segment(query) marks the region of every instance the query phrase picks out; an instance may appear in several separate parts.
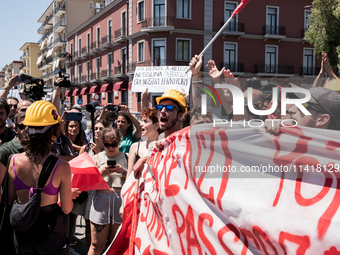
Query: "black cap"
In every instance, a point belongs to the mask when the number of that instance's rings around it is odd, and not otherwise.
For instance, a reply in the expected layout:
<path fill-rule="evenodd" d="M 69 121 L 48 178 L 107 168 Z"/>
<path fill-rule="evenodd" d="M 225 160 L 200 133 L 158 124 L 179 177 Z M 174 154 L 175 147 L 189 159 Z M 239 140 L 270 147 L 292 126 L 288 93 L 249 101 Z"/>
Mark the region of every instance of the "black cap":
<path fill-rule="evenodd" d="M 332 90 L 322 87 L 316 87 L 308 89 L 309 90 L 311 94 L 311 98 L 308 102 L 314 104 L 321 106 L 319 108 L 325 113 L 330 115 L 330 120 L 335 126 L 337 129 L 340 125 L 340 94 Z M 300 93 L 295 93 L 295 97 L 301 98 L 305 97 L 305 95 Z M 293 84 L 289 84 L 291 88 L 292 87 L 297 87 L 297 86 Z"/>

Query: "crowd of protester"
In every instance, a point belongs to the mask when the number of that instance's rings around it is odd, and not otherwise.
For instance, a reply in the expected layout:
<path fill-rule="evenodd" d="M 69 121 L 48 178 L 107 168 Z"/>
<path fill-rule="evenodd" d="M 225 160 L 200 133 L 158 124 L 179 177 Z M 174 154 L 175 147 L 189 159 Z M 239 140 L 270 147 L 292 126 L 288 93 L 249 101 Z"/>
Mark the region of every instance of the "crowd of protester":
<path fill-rule="evenodd" d="M 5 90 L 0 96 L 0 180 L 2 184 L 7 171 L 9 178 L 9 186 L 10 202 L 17 198 L 21 203 L 27 203 L 30 187 L 35 187 L 44 161 L 51 155 L 58 157 L 59 161 L 49 180 L 52 192 L 42 192 L 41 213 L 40 220 L 44 220 L 49 213 L 63 214 L 62 221 L 57 217 L 52 225 L 55 229 L 42 238 L 35 229 L 24 232 L 16 231 L 0 239 L 13 249 L 10 254 L 52 254 L 50 248 L 55 249 L 57 255 L 71 243 L 77 244 L 82 242 L 75 237 L 76 217 L 84 217 L 86 224 L 86 242 L 89 254 L 102 254 L 106 244 L 112 241 L 122 221 L 123 209 L 120 191 L 127 177 L 133 173 L 137 179 L 153 148 L 160 146 L 161 140 L 187 126 L 213 122 L 213 115 L 211 111 L 204 115 L 201 114 L 200 90 L 201 68 L 203 64 L 203 57 L 194 56 L 190 63 L 193 79 L 192 96 L 190 101 L 188 94 L 173 90 L 168 90 L 160 97 L 156 98 L 157 105 L 153 108 L 149 108 L 150 94 L 147 90 L 142 94 L 142 109 L 139 122 L 126 105 L 120 105 L 120 109 L 112 110 L 107 104 L 95 117 L 94 130 L 88 125 L 86 119 L 65 121 L 65 114 L 71 112 L 82 112 L 81 106 L 75 105 L 69 110 L 60 115 L 60 87 L 56 87 L 52 102 L 23 100 L 7 96 L 9 89 L 16 85 L 15 75 L 9 82 Z M 297 125 L 338 130 L 340 125 L 340 95 L 335 91 L 322 87 L 321 79 L 326 73 L 333 78 L 337 78 L 330 68 L 326 54 L 323 54 L 321 71 L 310 90 L 312 98 L 306 106 L 312 115 L 307 116 L 294 106 L 287 108 L 287 114 L 281 117 L 296 120 Z M 110 189 L 86 191 L 82 192 L 75 188 L 71 189 L 71 170 L 67 162 L 86 152 L 92 159 Z M 206 65 L 213 83 L 218 83 L 223 76 L 226 83 L 235 85 L 243 91 L 246 99 L 248 87 L 242 87 L 237 78 L 227 69 L 218 70 L 214 61 L 210 60 Z M 246 109 L 244 116 L 233 115 L 233 101 L 229 90 L 216 89 L 222 101 L 222 105 L 227 113 L 229 119 L 236 120 L 267 119 L 256 115 Z M 253 104 L 260 110 L 269 109 L 271 101 L 271 93 L 267 93 L 256 86 L 256 80 L 252 86 Z M 278 135 L 280 131 L 280 123 L 264 126 L 268 131 Z M 52 113 L 52 116 L 45 116 L 46 112 Z M 60 198 L 61 208 L 56 204 Z M 72 254 L 77 252 L 66 250 Z M 116 163 L 108 165 L 109 161 Z M 13 153 L 15 156 L 8 160 Z"/>

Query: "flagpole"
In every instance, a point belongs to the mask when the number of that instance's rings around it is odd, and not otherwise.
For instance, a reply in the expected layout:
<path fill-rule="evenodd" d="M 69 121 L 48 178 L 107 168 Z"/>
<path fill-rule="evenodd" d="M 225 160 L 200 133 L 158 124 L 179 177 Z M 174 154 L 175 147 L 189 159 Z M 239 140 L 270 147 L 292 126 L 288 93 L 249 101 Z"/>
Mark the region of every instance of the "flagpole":
<path fill-rule="evenodd" d="M 222 32 L 231 21 L 245 6 L 250 0 L 242 0 L 241 2 L 234 11 L 231 16 L 225 23 L 217 33 L 210 41 L 198 56 L 198 58 L 201 57 L 201 56 L 211 45 Z M 189 67 L 185 74 L 192 68 L 190 67 Z"/>
<path fill-rule="evenodd" d="M 198 56 L 199 59 L 204 53 L 211 45 L 223 31 L 231 21 L 232 20 L 234 16 L 232 15 L 225 23 L 212 39 L 210 41 Z M 190 66 L 186 72 L 187 73 L 191 68 Z"/>

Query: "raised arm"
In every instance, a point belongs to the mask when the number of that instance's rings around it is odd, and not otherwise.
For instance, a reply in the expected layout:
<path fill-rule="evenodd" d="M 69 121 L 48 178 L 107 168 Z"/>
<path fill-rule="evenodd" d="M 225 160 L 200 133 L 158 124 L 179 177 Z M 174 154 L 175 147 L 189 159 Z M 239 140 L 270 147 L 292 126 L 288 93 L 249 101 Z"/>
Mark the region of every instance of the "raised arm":
<path fill-rule="evenodd" d="M 17 73 L 16 75 L 13 75 L 6 86 L 5 87 L 3 91 L 1 92 L 0 97 L 7 99 L 7 96 L 10 90 L 16 85 L 20 84 L 21 83 L 16 81 L 16 77 L 18 77 Z"/>
<path fill-rule="evenodd" d="M 124 113 L 128 116 L 135 127 L 134 132 L 134 136 L 135 134 L 136 139 L 140 139 L 141 135 L 141 131 L 142 131 L 140 124 L 140 122 L 133 116 L 129 110 L 128 106 L 124 105 L 120 105 L 121 109 L 120 113 L 121 112 Z"/>

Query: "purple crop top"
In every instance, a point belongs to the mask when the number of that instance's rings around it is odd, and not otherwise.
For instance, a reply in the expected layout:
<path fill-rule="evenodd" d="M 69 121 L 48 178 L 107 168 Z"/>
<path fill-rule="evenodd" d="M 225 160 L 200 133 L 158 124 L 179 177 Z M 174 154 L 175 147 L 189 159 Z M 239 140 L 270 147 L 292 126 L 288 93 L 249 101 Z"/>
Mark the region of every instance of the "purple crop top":
<path fill-rule="evenodd" d="M 14 160 L 17 155 L 16 154 L 13 158 L 13 168 L 15 176 L 14 183 L 15 188 L 16 190 L 29 189 L 29 199 L 32 197 L 36 188 L 32 187 L 29 187 L 21 181 L 17 175 L 15 168 Z M 57 195 L 59 191 L 59 187 L 57 188 L 53 186 L 52 182 L 54 175 L 58 168 L 60 161 L 59 159 L 58 162 L 58 163 L 54 171 L 50 181 L 48 185 L 42 189 L 42 192 L 49 195 Z"/>

